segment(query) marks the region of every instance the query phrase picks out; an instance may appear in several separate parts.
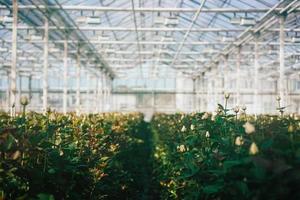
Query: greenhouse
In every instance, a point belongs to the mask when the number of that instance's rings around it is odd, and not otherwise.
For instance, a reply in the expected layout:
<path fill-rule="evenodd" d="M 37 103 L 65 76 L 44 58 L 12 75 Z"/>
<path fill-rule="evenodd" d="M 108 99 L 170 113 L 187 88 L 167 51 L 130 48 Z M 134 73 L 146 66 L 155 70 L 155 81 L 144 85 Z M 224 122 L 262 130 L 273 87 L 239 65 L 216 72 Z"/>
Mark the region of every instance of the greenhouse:
<path fill-rule="evenodd" d="M 19 199 L 55 200 L 60 199 L 142 199 L 189 199 L 300 199 L 300 0 L 0 0 L 0 200 Z"/>

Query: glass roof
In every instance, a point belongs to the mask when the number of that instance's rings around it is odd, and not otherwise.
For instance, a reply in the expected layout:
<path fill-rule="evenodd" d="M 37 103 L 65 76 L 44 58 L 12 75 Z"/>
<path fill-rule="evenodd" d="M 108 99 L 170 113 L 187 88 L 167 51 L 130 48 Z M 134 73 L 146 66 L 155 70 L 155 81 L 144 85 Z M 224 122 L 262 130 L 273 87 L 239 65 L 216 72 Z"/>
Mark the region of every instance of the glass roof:
<path fill-rule="evenodd" d="M 33 72 L 37 74 L 41 72 L 43 60 L 43 36 L 45 19 L 49 20 L 49 36 L 50 68 L 60 71 L 63 62 L 61 56 L 64 49 L 64 41 L 68 40 L 68 54 L 71 65 L 76 61 L 76 54 L 80 51 L 82 64 L 92 73 L 104 72 L 114 78 L 127 79 L 144 79 L 164 77 L 174 78 L 180 73 L 191 77 L 200 75 L 209 71 L 218 64 L 223 62 L 223 57 L 227 55 L 230 71 L 235 61 L 237 46 L 242 45 L 242 58 L 243 66 L 251 69 L 253 65 L 253 36 L 245 42 L 240 42 L 244 37 L 242 33 L 252 34 L 260 25 L 266 26 L 267 17 L 275 16 L 279 11 L 295 1 L 262 0 L 150 0 L 31 0 L 19 0 L 18 42 L 18 59 L 23 61 L 18 63 L 18 69 L 24 73 Z M 264 69 L 269 69 L 278 57 L 279 32 L 278 17 L 270 21 L 271 26 L 260 32 L 260 61 Z M 285 22 L 286 30 L 287 39 L 298 38 L 299 18 L 296 11 L 289 14 Z M 287 67 L 293 66 L 299 59 L 299 42 L 286 42 Z M 3 22 L 0 29 L 0 36 L 3 48 L 11 49 L 11 24 Z M 1 1 L 1 16 L 9 16 L 12 8 L 12 1 Z M 11 51 L 1 53 L 2 70 L 10 60 Z M 278 10 L 269 13 L 273 8 Z"/>

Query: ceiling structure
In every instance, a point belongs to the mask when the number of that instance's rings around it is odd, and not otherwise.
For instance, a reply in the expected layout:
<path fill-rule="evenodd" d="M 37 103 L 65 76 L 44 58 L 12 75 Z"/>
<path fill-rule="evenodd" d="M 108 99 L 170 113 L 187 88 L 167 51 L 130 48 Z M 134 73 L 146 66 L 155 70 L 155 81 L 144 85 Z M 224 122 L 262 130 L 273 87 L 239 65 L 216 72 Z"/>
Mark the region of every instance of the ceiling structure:
<path fill-rule="evenodd" d="M 279 37 L 280 29 L 279 24 L 281 16 L 286 16 L 284 25 L 285 43 L 285 69 L 292 73 L 300 67 L 299 57 L 300 35 L 299 1 L 295 0 L 188 0 L 65 0 L 18 0 L 18 7 L 19 18 L 17 28 L 17 41 L 18 71 L 25 74 L 30 73 L 42 74 L 43 66 L 45 22 L 48 21 L 49 42 L 48 47 L 50 68 L 55 68 L 59 71 L 62 67 L 62 55 L 66 46 L 68 57 L 75 62 L 79 53 L 82 65 L 93 73 L 103 71 L 112 78 L 125 77 L 131 78 L 138 77 L 148 78 L 155 77 L 176 76 L 177 72 L 182 72 L 188 76 L 198 77 L 216 68 L 227 59 L 228 68 L 234 70 L 236 63 L 238 49 L 240 48 L 242 67 L 253 69 L 255 39 L 259 40 L 259 58 L 261 72 L 267 71 L 270 76 L 276 76 L 279 64 L 280 42 Z M 1 69 L 9 69 L 11 60 L 12 36 L 12 0 L 0 0 L 0 57 Z"/>

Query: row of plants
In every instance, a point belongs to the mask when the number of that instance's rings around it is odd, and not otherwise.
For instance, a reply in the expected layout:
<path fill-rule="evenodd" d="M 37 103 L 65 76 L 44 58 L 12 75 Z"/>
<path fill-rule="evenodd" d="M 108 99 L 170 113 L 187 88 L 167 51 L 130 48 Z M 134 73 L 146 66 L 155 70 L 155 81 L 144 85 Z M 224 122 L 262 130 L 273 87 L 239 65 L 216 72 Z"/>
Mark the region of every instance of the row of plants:
<path fill-rule="evenodd" d="M 300 121 L 296 115 L 285 116 L 282 112 L 285 108 L 280 108 L 280 116 L 263 115 L 257 116 L 247 115 L 245 106 L 243 109 L 236 108 L 228 109 L 226 103 L 224 108 L 221 104 L 215 113 L 167 114 L 156 114 L 152 120 L 152 128 L 155 148 L 154 153 L 154 168 L 155 184 L 159 185 L 157 193 L 161 199 L 271 199 L 300 199 Z"/>
<path fill-rule="evenodd" d="M 32 112 L 14 117 L 10 117 L 5 113 L 1 113 L 0 120 L 0 199 L 39 199 L 43 200 L 62 199 L 139 199 L 145 184 L 143 176 L 148 174 L 147 169 L 138 166 L 136 162 L 147 163 L 150 150 L 145 144 L 149 137 L 148 132 L 144 130 L 146 126 L 141 113 L 122 114 L 118 113 L 96 114 L 77 116 L 73 114 L 64 115 L 50 111 L 45 114 L 40 114 Z"/>

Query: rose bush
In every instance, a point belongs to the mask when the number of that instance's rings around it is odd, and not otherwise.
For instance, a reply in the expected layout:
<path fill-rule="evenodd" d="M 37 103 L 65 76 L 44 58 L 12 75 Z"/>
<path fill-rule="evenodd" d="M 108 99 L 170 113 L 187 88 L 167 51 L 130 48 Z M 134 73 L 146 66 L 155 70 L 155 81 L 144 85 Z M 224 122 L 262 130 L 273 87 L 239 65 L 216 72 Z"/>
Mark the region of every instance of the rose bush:
<path fill-rule="evenodd" d="M 74 114 L 63 115 L 55 112 L 49 112 L 45 115 L 34 113 L 30 113 L 12 118 L 4 113 L 1 114 L 0 119 L 0 197 L 6 199 L 125 199 L 136 194 L 139 190 L 138 186 L 140 177 L 139 170 L 132 170 L 132 155 L 126 154 L 129 152 L 139 150 L 144 142 L 145 135 L 142 129 L 144 128 L 143 115 L 138 113 L 123 114 L 117 113 L 110 113 L 94 115 L 87 115 L 77 116 Z M 145 156 L 140 159 L 147 159 Z"/>
<path fill-rule="evenodd" d="M 152 124 L 156 148 L 154 154 L 156 185 L 159 185 L 157 191 L 161 199 L 299 199 L 300 179 L 300 120 L 295 116 L 275 116 L 261 115 L 256 118 L 247 114 L 236 115 L 236 108 L 231 114 L 221 106 L 218 113 L 197 113 L 185 114 L 181 113 L 173 114 L 157 114 L 153 117 Z"/>

